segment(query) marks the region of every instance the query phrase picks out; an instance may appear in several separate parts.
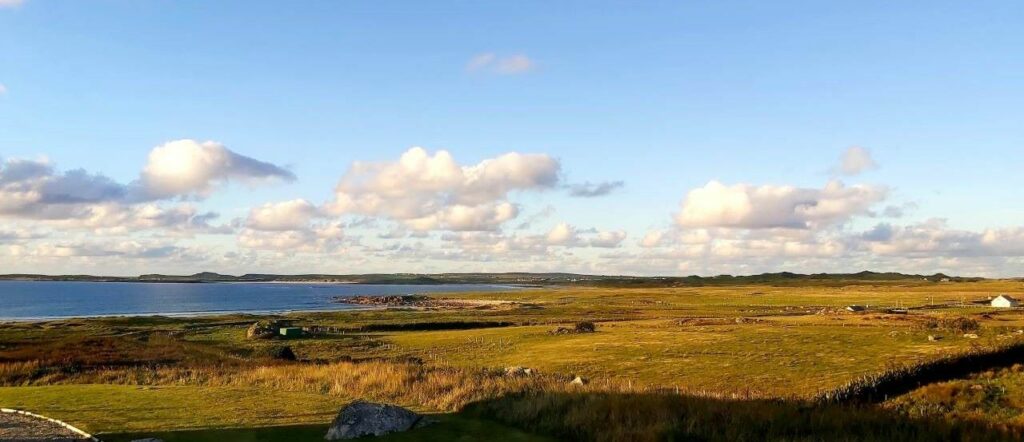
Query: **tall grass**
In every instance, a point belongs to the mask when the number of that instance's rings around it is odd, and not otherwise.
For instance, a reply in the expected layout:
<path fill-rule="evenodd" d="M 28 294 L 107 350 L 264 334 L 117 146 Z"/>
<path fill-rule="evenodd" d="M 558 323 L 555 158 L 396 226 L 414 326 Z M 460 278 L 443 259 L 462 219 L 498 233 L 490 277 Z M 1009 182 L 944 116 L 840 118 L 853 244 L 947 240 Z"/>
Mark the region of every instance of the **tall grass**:
<path fill-rule="evenodd" d="M 861 377 L 835 389 L 823 392 L 816 397 L 816 401 L 822 403 L 853 402 L 880 402 L 912 390 L 927 384 L 954 379 L 994 368 L 1007 367 L 1024 360 L 1024 342 L 1015 342 L 991 348 L 976 347 L 969 350 L 913 365 L 891 367 L 881 372 Z"/>
<path fill-rule="evenodd" d="M 998 429 L 981 423 L 940 421 L 917 419 L 877 407 L 791 400 L 726 397 L 708 392 L 668 391 L 618 382 L 603 382 L 571 386 L 566 378 L 554 375 L 508 376 L 501 371 L 430 367 L 415 363 L 375 360 L 321 364 L 285 363 L 257 367 L 217 366 L 193 367 L 113 367 L 48 378 L 47 383 L 89 383 L 143 385 L 186 385 L 220 387 L 253 387 L 270 392 L 281 391 L 307 392 L 353 399 L 359 398 L 403 405 L 422 411 L 455 412 L 491 419 L 531 431 L 569 440 L 620 441 L 692 440 L 950 440 L 972 441 L 1013 440 L 1024 435 L 1018 427 Z M 0 364 L 8 372 L 22 373 L 35 367 L 30 362 L 19 366 Z"/>
<path fill-rule="evenodd" d="M 944 440 L 969 441 L 1001 441 L 1020 440 L 1024 433 L 1018 428 L 999 428 L 981 423 L 909 418 L 880 408 L 832 404 L 816 405 L 806 402 L 778 400 L 731 400 L 670 394 L 576 393 L 528 393 L 507 396 L 470 405 L 467 412 L 535 432 L 554 436 L 564 440 L 617 442 L 621 441 L 714 440 L 745 441 L 932 441 Z"/>

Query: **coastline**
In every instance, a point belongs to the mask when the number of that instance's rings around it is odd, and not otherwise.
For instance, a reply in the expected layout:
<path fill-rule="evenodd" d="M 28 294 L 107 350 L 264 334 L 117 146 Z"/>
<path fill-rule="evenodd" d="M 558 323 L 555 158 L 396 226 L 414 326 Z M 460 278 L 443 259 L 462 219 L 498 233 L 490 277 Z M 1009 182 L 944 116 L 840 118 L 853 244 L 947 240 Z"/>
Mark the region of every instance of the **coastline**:
<path fill-rule="evenodd" d="M 278 309 L 260 310 L 224 310 L 164 313 L 156 312 L 83 315 L 34 317 L 0 317 L 0 325 L 10 323 L 30 323 L 71 320 L 82 319 L 82 320 L 102 318 L 144 318 L 148 317 L 183 318 L 192 318 L 237 315 L 250 315 L 254 316 L 271 315 L 280 315 L 308 313 L 386 310 L 388 306 L 377 306 L 349 305 L 338 303 L 341 308 L 302 309 L 288 309 L 282 310 Z"/>

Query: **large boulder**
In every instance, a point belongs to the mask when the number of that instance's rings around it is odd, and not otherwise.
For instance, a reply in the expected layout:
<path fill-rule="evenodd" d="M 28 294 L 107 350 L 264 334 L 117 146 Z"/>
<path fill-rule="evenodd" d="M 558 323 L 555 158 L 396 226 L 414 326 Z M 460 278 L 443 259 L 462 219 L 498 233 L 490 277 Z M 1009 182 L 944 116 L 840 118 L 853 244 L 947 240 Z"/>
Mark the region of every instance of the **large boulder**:
<path fill-rule="evenodd" d="M 254 323 L 248 327 L 246 337 L 249 339 L 269 339 L 278 337 L 280 328 L 288 325 L 286 322 L 277 320 L 261 320 Z"/>
<path fill-rule="evenodd" d="M 326 440 L 333 440 L 352 439 L 367 436 L 380 436 L 396 432 L 400 432 L 424 425 L 426 422 L 421 415 L 414 412 L 398 406 L 360 401 L 355 401 L 343 408 L 332 423 L 325 437 Z"/>

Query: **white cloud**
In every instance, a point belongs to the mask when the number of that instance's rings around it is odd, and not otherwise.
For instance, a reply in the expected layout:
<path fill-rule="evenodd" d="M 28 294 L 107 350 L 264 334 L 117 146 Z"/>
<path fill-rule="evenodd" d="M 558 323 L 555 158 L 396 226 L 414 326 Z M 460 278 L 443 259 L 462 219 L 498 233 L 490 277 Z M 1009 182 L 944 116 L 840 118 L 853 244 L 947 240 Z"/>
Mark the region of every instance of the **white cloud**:
<path fill-rule="evenodd" d="M 301 227 L 303 228 L 291 230 L 264 231 L 252 229 L 244 229 L 238 237 L 238 244 L 243 248 L 269 250 L 283 252 L 328 253 L 333 253 L 343 246 L 344 233 L 340 222 L 331 222 Z"/>
<path fill-rule="evenodd" d="M 303 199 L 296 199 L 277 203 L 267 203 L 251 210 L 246 223 L 247 227 L 255 230 L 272 231 L 297 230 L 305 228 L 317 211 L 316 207 L 308 201 Z"/>
<path fill-rule="evenodd" d="M 278 166 L 235 153 L 219 143 L 211 141 L 201 142 L 187 139 L 168 142 L 155 148 L 150 153 L 140 179 L 147 197 L 158 199 L 180 196 L 191 196 L 204 197 L 209 195 L 217 185 L 233 180 L 248 182 L 271 180 L 293 181 L 296 177 L 292 173 Z"/>
<path fill-rule="evenodd" d="M 334 214 L 352 214 L 387 218 L 405 223 L 408 227 L 419 230 L 449 229 L 454 230 L 491 230 L 518 216 L 518 207 L 506 200 L 512 191 L 540 190 L 552 188 L 557 185 L 561 166 L 557 160 L 542 154 L 509 153 L 469 166 L 459 165 L 448 151 L 441 150 L 431 154 L 422 148 L 415 147 L 403 153 L 397 161 L 378 163 L 355 162 L 341 179 L 335 190 L 335 199 L 327 206 Z"/>
<path fill-rule="evenodd" d="M 161 259 L 185 253 L 185 249 L 169 244 L 150 241 L 125 240 L 123 241 L 81 241 L 61 242 L 42 244 L 30 247 L 18 247 L 10 249 L 11 254 L 16 256 L 62 258 L 87 257 L 87 258 L 104 257 L 144 258 L 151 259 L 159 258 Z"/>
<path fill-rule="evenodd" d="M 620 246 L 622 242 L 626 239 L 627 233 L 624 231 L 618 230 L 620 231 L 600 231 L 595 234 L 597 235 L 589 240 L 589 245 L 592 247 L 607 248 L 615 248 Z"/>
<path fill-rule="evenodd" d="M 554 227 L 546 234 L 547 243 L 551 245 L 570 245 L 575 244 L 578 240 L 578 235 L 575 228 L 567 223 L 561 222 Z"/>
<path fill-rule="evenodd" d="M 215 226 L 209 223 L 218 217 L 216 213 L 199 211 L 189 204 L 169 204 L 166 200 L 179 197 L 207 195 L 216 185 L 229 179 L 265 179 L 274 177 L 291 178 L 291 174 L 275 166 L 234 153 L 218 144 L 210 142 L 200 144 L 186 140 L 166 144 L 153 150 L 139 180 L 128 184 L 119 183 L 105 176 L 77 169 L 60 172 L 46 159 L 9 159 L 0 163 L 0 218 L 40 220 L 62 229 L 90 229 L 103 234 L 124 233 L 139 230 L 156 229 L 175 234 L 227 233 L 233 230 L 225 226 Z"/>
<path fill-rule="evenodd" d="M 500 56 L 494 53 L 481 53 L 471 58 L 467 64 L 466 69 L 471 72 L 486 72 L 504 75 L 513 75 L 526 73 L 536 69 L 536 62 L 524 54 L 516 54 L 505 56 Z"/>
<path fill-rule="evenodd" d="M 0 0 L 0 8 L 7 7 L 16 7 L 22 5 L 24 2 L 24 0 Z"/>
<path fill-rule="evenodd" d="M 906 226 L 894 226 L 887 224 L 879 224 L 870 230 L 858 235 L 865 249 L 873 254 L 911 258 L 929 258 L 937 256 L 952 257 L 1011 256 L 1024 256 L 1024 227 L 1015 227 L 983 230 L 977 232 L 949 228 L 946 221 L 941 219 L 934 219 L 924 222 Z"/>
<path fill-rule="evenodd" d="M 481 70 L 487 67 L 493 63 L 497 58 L 496 54 L 492 53 L 482 53 L 472 57 L 466 66 L 466 69 L 470 71 L 476 71 Z"/>
<path fill-rule="evenodd" d="M 872 157 L 869 150 L 858 146 L 852 146 L 846 150 L 840 158 L 840 162 L 835 171 L 843 175 L 851 176 L 858 175 L 864 172 L 878 168 L 878 165 Z"/>
<path fill-rule="evenodd" d="M 829 224 L 845 222 L 854 216 L 870 214 L 869 209 L 887 196 L 886 188 L 863 185 L 846 186 L 838 181 L 830 181 L 823 189 L 813 189 L 788 186 L 738 184 L 727 186 L 717 181 L 711 181 L 703 187 L 689 191 L 682 204 L 681 210 L 675 217 L 680 227 L 721 227 L 754 229 L 763 228 L 811 228 Z"/>
<path fill-rule="evenodd" d="M 639 245 L 644 248 L 650 248 L 657 247 L 663 244 L 666 237 L 666 232 L 662 230 L 652 230 L 647 232 L 641 240 L 640 239 Z"/>
<path fill-rule="evenodd" d="M 92 174 L 80 169 L 57 173 L 47 159 L 35 160 L 9 159 L 0 164 L 0 215 L 39 219 L 65 218 L 82 216 L 88 204 L 115 202 L 123 199 L 127 191 L 126 187 L 102 175 Z"/>

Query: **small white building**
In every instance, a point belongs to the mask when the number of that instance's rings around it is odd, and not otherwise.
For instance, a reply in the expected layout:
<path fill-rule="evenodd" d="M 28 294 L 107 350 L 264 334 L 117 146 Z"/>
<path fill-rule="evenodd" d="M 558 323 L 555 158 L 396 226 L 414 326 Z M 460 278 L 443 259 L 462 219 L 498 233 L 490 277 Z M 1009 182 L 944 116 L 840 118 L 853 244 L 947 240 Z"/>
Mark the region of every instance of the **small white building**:
<path fill-rule="evenodd" d="M 1005 308 L 1016 307 L 1020 304 L 1018 300 L 1005 294 L 1002 294 L 991 300 L 991 306 L 994 307 Z"/>

